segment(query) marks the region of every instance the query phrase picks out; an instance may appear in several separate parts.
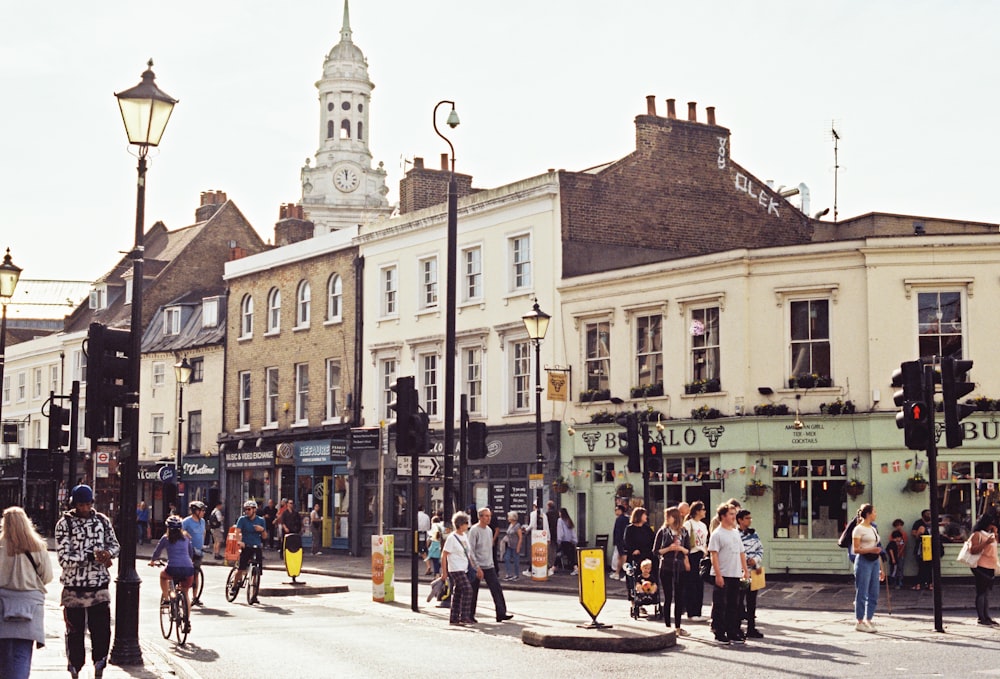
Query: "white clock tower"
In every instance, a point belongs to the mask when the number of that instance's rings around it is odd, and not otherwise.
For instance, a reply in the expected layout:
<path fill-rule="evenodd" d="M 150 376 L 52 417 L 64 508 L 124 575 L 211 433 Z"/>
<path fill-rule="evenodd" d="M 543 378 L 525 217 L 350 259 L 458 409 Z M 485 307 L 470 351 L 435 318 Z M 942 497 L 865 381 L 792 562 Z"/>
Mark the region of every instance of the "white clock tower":
<path fill-rule="evenodd" d="M 370 131 L 368 123 L 370 98 L 374 85 L 369 79 L 366 59 L 360 49 L 352 42 L 348 4 L 345 0 L 340 42 L 334 46 L 325 59 L 322 78 L 316 84 L 320 106 L 319 145 L 314 161 L 308 158 L 301 171 L 302 203 L 307 218 L 315 224 L 315 236 L 346 228 L 353 228 L 361 223 L 392 212 L 387 199 L 386 173 L 381 162 L 374 169 L 368 142 Z"/>

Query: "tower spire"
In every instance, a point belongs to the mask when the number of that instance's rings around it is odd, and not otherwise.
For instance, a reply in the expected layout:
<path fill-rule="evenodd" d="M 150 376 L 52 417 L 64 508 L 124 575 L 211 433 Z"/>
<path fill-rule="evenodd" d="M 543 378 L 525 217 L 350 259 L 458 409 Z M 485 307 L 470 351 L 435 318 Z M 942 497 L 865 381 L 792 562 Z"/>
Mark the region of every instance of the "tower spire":
<path fill-rule="evenodd" d="M 352 32 L 351 33 L 349 14 L 349 4 L 348 0 L 344 0 L 343 21 L 341 31 L 341 42 L 351 42 Z"/>

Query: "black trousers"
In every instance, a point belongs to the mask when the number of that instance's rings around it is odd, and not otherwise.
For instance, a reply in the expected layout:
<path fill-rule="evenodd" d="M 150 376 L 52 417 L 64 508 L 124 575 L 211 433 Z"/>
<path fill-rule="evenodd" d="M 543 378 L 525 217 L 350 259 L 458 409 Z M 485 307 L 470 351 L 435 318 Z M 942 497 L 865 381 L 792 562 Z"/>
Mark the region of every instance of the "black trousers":
<path fill-rule="evenodd" d="M 108 655 L 111 638 L 110 622 L 111 618 L 109 603 L 103 603 L 85 608 L 64 608 L 64 619 L 66 626 L 66 652 L 69 662 L 77 669 L 81 668 L 86 664 L 85 645 L 85 630 L 89 629 L 91 636 L 92 658 L 95 663 Z"/>
<path fill-rule="evenodd" d="M 505 600 L 499 579 L 498 580 L 496 568 L 482 568 L 483 578 L 488 586 L 494 602 L 497 620 L 500 622 L 507 612 Z M 472 586 L 471 609 L 473 617 L 475 617 L 480 583 L 480 579 L 476 577 L 470 577 L 470 581 Z"/>
<path fill-rule="evenodd" d="M 704 600 L 704 584 L 699 575 L 699 567 L 703 554 L 699 552 L 693 552 L 688 555 L 690 566 L 690 570 L 683 573 L 682 576 L 685 594 L 685 602 L 686 612 L 689 617 L 701 617 Z"/>
<path fill-rule="evenodd" d="M 994 573 L 992 569 L 982 568 L 979 567 L 971 569 L 975 579 L 975 589 L 976 593 L 975 604 L 979 621 L 989 621 L 991 618 L 989 611 L 989 594 L 993 587 L 994 577 Z"/>
<path fill-rule="evenodd" d="M 681 628 L 682 616 L 685 605 L 685 590 L 683 582 L 686 571 L 675 572 L 672 570 L 660 569 L 660 589 L 662 593 L 663 607 L 663 618 L 667 628 L 671 627 L 670 607 L 672 598 L 674 603 L 674 627 Z"/>
<path fill-rule="evenodd" d="M 724 577 L 724 587 L 713 586 L 713 628 L 717 638 L 727 637 L 732 640 L 740 636 L 740 614 L 739 603 L 740 577 Z"/>
<path fill-rule="evenodd" d="M 740 587 L 739 594 L 739 602 L 738 607 L 742 618 L 745 615 L 748 631 L 756 629 L 755 622 L 755 616 L 757 605 L 758 591 L 753 591 Z"/>

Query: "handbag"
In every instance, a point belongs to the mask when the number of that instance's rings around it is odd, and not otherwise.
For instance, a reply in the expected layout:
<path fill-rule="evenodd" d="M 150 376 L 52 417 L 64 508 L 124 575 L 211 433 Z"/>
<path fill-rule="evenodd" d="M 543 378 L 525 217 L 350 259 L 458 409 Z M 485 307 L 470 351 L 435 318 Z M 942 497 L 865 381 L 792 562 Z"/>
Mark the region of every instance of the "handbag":
<path fill-rule="evenodd" d="M 764 568 L 762 567 L 750 571 L 750 591 L 756 591 L 762 589 L 766 586 L 766 581 Z"/>
<path fill-rule="evenodd" d="M 971 568 L 976 568 L 981 557 L 981 553 L 978 554 L 972 553 L 972 537 L 971 537 L 965 541 L 956 559 L 958 562 L 966 564 Z"/>
<path fill-rule="evenodd" d="M 715 578 L 711 571 L 712 571 L 712 564 L 710 555 L 706 555 L 701 560 L 699 564 L 699 575 L 704 582 L 708 584 L 714 584 Z"/>

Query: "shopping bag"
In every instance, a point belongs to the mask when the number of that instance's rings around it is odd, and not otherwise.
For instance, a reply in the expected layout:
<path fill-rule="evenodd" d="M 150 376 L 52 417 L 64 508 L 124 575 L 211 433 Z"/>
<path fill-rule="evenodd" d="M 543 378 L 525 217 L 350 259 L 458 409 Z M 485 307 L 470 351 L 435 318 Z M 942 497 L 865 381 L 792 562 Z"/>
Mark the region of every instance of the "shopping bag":
<path fill-rule="evenodd" d="M 766 586 L 765 572 L 763 567 L 750 571 L 750 591 L 756 591 L 762 589 Z"/>

